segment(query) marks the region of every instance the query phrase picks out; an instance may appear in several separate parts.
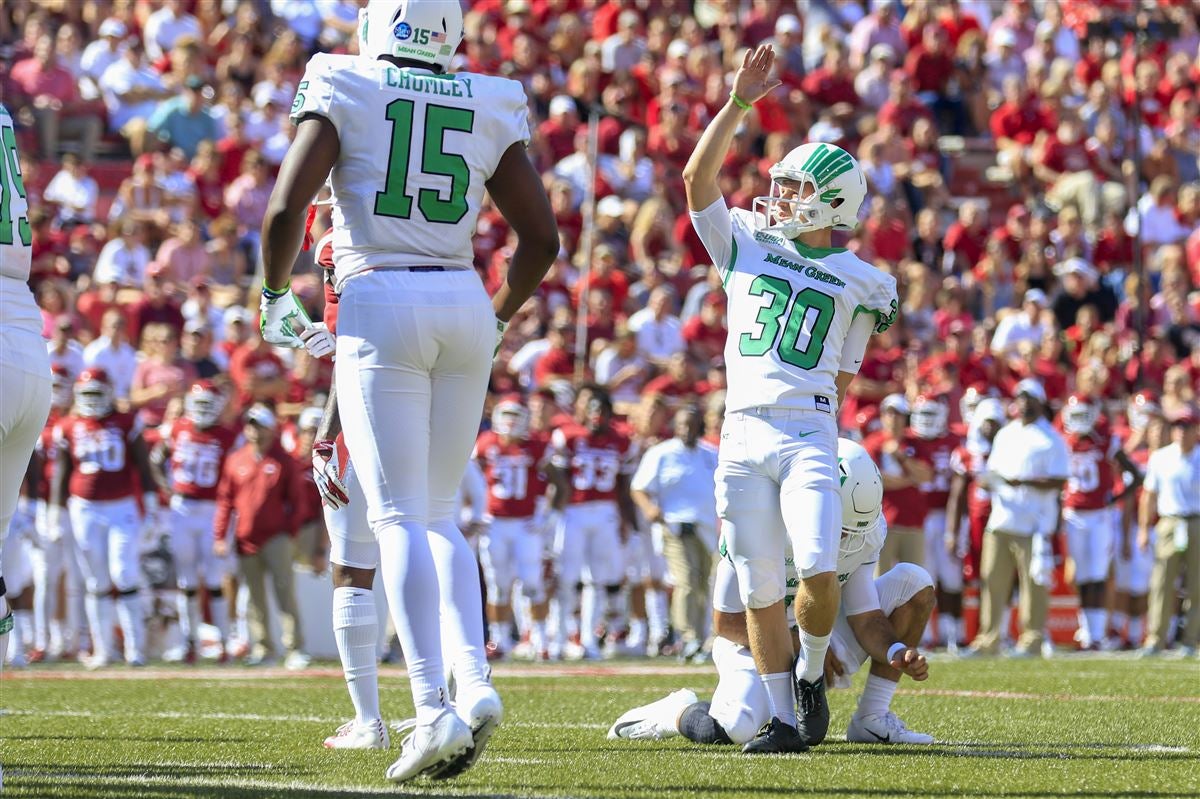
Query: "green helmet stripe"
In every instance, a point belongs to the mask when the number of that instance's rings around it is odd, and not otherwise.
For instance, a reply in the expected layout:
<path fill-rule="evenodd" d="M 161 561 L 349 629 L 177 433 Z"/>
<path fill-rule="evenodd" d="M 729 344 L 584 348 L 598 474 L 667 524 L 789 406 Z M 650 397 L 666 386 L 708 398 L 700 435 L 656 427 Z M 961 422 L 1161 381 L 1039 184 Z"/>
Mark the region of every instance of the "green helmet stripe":
<path fill-rule="evenodd" d="M 818 186 L 823 188 L 830 182 L 853 168 L 853 158 L 841 148 L 831 147 L 823 143 L 814 149 L 800 170 L 811 175 Z"/>

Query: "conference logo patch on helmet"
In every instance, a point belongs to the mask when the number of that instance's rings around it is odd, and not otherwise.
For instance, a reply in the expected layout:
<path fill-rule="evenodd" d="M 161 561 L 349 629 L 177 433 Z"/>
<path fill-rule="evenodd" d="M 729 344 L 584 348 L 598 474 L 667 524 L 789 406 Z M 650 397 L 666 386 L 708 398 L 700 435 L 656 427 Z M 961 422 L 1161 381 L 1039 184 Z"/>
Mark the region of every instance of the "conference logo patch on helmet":
<path fill-rule="evenodd" d="M 393 30 L 393 35 L 397 40 L 404 41 L 411 38 L 413 31 L 412 27 L 406 22 L 399 22 Z"/>

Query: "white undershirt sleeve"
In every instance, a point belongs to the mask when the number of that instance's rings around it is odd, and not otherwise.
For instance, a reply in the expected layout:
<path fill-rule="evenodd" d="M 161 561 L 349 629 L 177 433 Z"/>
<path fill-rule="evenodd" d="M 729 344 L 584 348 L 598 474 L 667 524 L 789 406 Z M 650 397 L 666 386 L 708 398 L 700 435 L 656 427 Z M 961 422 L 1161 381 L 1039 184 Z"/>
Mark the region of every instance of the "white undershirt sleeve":
<path fill-rule="evenodd" d="M 723 197 L 719 197 L 708 207 L 700 211 L 689 212 L 693 227 L 712 259 L 715 267 L 724 281 L 732 267 L 732 262 L 735 252 L 733 240 L 733 229 L 731 216 Z"/>

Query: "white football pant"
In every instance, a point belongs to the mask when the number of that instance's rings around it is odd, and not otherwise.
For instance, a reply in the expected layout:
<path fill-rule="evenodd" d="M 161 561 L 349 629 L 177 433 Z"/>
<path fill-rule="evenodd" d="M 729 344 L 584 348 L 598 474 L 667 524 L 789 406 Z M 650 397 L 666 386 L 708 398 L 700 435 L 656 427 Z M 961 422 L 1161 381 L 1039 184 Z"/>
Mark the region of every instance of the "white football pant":
<path fill-rule="evenodd" d="M 534 605 L 544 600 L 544 590 L 542 578 L 542 556 L 543 544 L 540 532 L 534 526 L 532 517 L 519 518 L 492 518 L 479 541 L 479 559 L 482 566 L 490 604 L 500 606 L 507 604 L 511 600 L 510 591 L 515 580 L 520 582 L 522 596 Z"/>
<path fill-rule="evenodd" d="M 36 517 L 38 544 L 30 552 L 33 571 L 34 595 L 34 648 L 43 651 L 72 651 L 79 645 L 78 636 L 83 618 L 83 585 L 74 535 L 70 528 L 69 515 L 64 513 L 60 521 L 62 528 L 60 538 L 54 539 L 47 522 L 47 502 L 41 499 L 37 502 Z M 63 626 L 60 630 L 54 621 L 58 611 L 60 582 L 65 582 L 65 609 Z"/>
<path fill-rule="evenodd" d="M 1075 572 L 1074 579 L 1076 585 L 1107 581 L 1116 543 L 1111 509 L 1084 510 L 1063 508 L 1063 523 L 1066 533 L 1068 552 L 1074 563 Z"/>
<path fill-rule="evenodd" d="M 68 497 L 68 509 L 78 548 L 79 565 L 84 579 L 85 603 L 95 654 L 110 660 L 114 659 L 111 591 L 114 587 L 119 595 L 116 608 L 125 639 L 125 658 L 130 661 L 144 659 L 145 629 L 144 611 L 138 593 L 141 583 L 140 560 L 141 523 L 136 503 L 132 497 L 114 500 L 89 500 L 78 497 Z"/>
<path fill-rule="evenodd" d="M 945 541 L 947 519 L 945 510 L 929 510 L 924 521 L 925 548 L 925 565 L 935 584 L 947 593 L 958 594 L 962 593 L 964 584 L 962 559 L 954 552 L 948 551 Z"/>
<path fill-rule="evenodd" d="M 16 510 L 20 490 L 31 456 L 49 415 L 51 391 L 51 373 L 45 342 L 36 332 L 10 327 L 0 327 L 0 372 L 3 376 L 3 399 L 0 403 L 0 546 Z"/>

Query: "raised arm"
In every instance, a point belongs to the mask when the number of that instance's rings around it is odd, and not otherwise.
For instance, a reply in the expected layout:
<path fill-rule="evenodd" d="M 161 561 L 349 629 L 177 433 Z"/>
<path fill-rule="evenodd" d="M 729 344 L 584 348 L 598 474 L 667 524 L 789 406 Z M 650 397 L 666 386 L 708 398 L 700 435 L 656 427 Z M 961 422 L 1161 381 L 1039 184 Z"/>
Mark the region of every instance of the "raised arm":
<path fill-rule="evenodd" d="M 747 51 L 741 66 L 734 75 L 731 95 L 706 129 L 683 170 L 683 176 L 689 209 L 693 211 L 703 211 L 721 197 L 718 176 L 735 134 L 753 103 L 765 96 L 781 83 L 770 76 L 775 59 L 773 48 L 769 45 L 762 45 L 753 51 Z"/>

